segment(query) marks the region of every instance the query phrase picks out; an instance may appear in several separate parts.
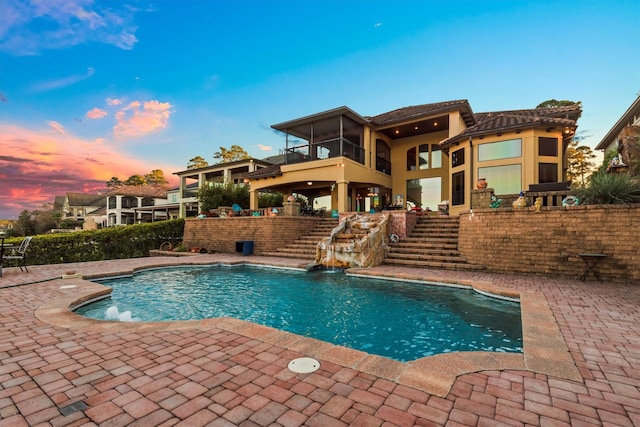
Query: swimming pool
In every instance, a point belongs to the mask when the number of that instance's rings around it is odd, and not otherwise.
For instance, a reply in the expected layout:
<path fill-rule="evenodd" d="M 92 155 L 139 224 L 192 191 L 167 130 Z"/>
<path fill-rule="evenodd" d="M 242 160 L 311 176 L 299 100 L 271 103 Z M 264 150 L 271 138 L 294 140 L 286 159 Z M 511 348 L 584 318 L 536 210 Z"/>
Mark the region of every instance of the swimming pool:
<path fill-rule="evenodd" d="M 519 304 L 481 295 L 472 290 L 414 283 L 348 276 L 343 273 L 323 271 L 309 272 L 246 266 L 217 266 L 204 267 L 178 267 L 137 272 L 134 276 L 98 281 L 113 288 L 111 297 L 77 308 L 76 313 L 92 318 L 140 321 L 184 320 L 221 317 L 233 317 L 402 361 L 407 361 L 435 354 L 457 351 L 477 351 L 522 352 L 522 332 Z"/>

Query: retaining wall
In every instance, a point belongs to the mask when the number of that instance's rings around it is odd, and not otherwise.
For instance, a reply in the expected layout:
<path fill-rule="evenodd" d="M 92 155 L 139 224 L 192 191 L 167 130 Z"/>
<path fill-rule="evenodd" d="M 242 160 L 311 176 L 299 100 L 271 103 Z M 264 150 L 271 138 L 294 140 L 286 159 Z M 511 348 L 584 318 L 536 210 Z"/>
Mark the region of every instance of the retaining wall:
<path fill-rule="evenodd" d="M 532 208 L 473 209 L 473 215 L 467 212 L 460 214 L 459 251 L 468 262 L 485 266 L 489 271 L 561 276 L 576 278 L 582 276 L 584 264 L 578 253 L 600 253 L 608 255 L 599 265 L 602 278 L 606 281 L 632 281 L 640 283 L 640 205 L 597 205 L 599 206 L 543 207 L 539 213 Z M 225 253 L 234 253 L 236 240 L 254 240 L 254 254 L 260 254 L 286 246 L 310 230 L 317 219 L 309 217 L 279 217 L 245 217 L 190 219 L 185 220 L 184 245 L 188 248 L 195 247 Z M 390 217 L 390 230 L 395 230 L 399 223 L 411 228 L 416 219 L 411 214 L 397 218 Z"/>
<path fill-rule="evenodd" d="M 274 251 L 291 243 L 310 230 L 317 219 L 309 217 L 260 216 L 262 217 L 241 217 L 190 219 L 185 220 L 183 245 L 187 248 L 199 248 L 222 253 L 234 253 L 236 241 L 246 240 L 254 241 L 254 253 L 259 254 L 270 251 Z"/>
<path fill-rule="evenodd" d="M 459 250 L 468 262 L 483 265 L 490 271 L 580 277 L 584 269 L 584 264 L 578 253 L 601 253 L 607 255 L 598 266 L 603 280 L 628 281 L 640 281 L 640 238 L 640 205 L 590 205 L 570 207 L 543 207 L 539 213 L 533 208 L 516 209 L 512 208 L 474 210 L 472 215 L 468 212 L 460 215 Z"/>

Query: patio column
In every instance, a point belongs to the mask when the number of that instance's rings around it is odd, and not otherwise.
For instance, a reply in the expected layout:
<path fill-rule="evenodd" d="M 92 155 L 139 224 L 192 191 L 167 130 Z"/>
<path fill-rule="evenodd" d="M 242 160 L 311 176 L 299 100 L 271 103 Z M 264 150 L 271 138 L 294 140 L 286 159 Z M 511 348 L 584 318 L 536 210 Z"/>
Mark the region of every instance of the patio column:
<path fill-rule="evenodd" d="M 337 207 L 339 212 L 348 212 L 350 208 L 348 205 L 349 185 L 349 181 L 344 180 L 340 180 L 336 182 L 337 186 L 337 191 L 338 203 Z"/>
<path fill-rule="evenodd" d="M 116 225 L 121 225 L 122 223 L 121 218 L 122 204 L 122 200 L 123 196 L 121 195 L 116 195 Z"/>
<path fill-rule="evenodd" d="M 250 189 L 249 191 L 250 205 L 250 209 L 253 210 L 257 210 L 259 206 L 258 201 L 258 193 L 255 189 Z"/>

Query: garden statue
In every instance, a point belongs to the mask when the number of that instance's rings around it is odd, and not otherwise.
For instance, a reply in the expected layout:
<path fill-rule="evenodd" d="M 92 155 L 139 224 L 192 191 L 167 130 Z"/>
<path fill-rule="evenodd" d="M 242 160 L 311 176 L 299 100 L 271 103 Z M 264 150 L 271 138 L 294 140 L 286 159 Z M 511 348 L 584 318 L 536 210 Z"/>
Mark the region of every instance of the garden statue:
<path fill-rule="evenodd" d="M 542 197 L 537 197 L 534 204 L 535 208 L 535 212 L 540 212 L 542 207 L 543 203 Z"/>
<path fill-rule="evenodd" d="M 516 208 L 522 208 L 526 207 L 526 201 L 524 196 L 524 192 L 520 192 L 518 199 L 516 199 L 513 203 L 513 207 Z"/>
<path fill-rule="evenodd" d="M 499 208 L 501 204 L 502 201 L 503 200 L 496 197 L 492 192 L 490 200 L 490 207 L 493 208 Z"/>

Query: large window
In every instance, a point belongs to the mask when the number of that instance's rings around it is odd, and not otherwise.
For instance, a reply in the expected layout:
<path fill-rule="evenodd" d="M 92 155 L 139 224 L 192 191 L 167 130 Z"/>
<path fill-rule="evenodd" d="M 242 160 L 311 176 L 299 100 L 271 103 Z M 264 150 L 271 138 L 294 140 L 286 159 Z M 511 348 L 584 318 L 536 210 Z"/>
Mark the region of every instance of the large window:
<path fill-rule="evenodd" d="M 426 178 L 411 180 L 407 180 L 406 186 L 407 202 L 424 209 L 428 208 L 433 211 L 437 210 L 437 205 L 442 201 L 441 188 L 441 177 L 434 177 L 432 178 Z"/>
<path fill-rule="evenodd" d="M 541 156 L 549 156 L 558 157 L 558 139 L 556 138 L 540 137 L 538 140 L 539 145 L 538 146 L 538 154 Z"/>
<path fill-rule="evenodd" d="M 419 158 L 419 162 L 418 169 L 429 169 L 438 168 L 442 167 L 442 158 L 440 146 L 437 144 L 421 144 L 418 149 L 419 153 L 418 160 Z"/>
<path fill-rule="evenodd" d="M 465 202 L 465 175 L 464 171 L 452 174 L 452 196 L 451 205 L 463 205 Z"/>
<path fill-rule="evenodd" d="M 419 163 L 419 169 L 428 169 L 429 167 L 429 145 L 427 144 L 421 144 L 419 147 L 419 157 L 418 155 Z"/>
<path fill-rule="evenodd" d="M 478 145 L 478 161 L 486 161 L 510 158 L 521 157 L 522 153 L 522 139 L 513 139 L 509 140 L 483 144 Z"/>
<path fill-rule="evenodd" d="M 431 168 L 441 168 L 442 166 L 442 153 L 441 148 L 439 144 L 431 144 Z"/>
<path fill-rule="evenodd" d="M 543 183 L 558 182 L 558 165 L 554 163 L 539 163 L 539 183 Z"/>
<path fill-rule="evenodd" d="M 406 154 L 407 162 L 407 171 L 412 171 L 416 169 L 416 147 L 414 147 L 407 150 L 407 156 Z"/>
<path fill-rule="evenodd" d="M 490 167 L 483 167 L 478 169 L 478 176 L 486 179 L 489 187 L 494 189 L 496 194 L 519 194 L 522 190 L 522 166 L 519 164 L 515 164 L 511 165 Z"/>

